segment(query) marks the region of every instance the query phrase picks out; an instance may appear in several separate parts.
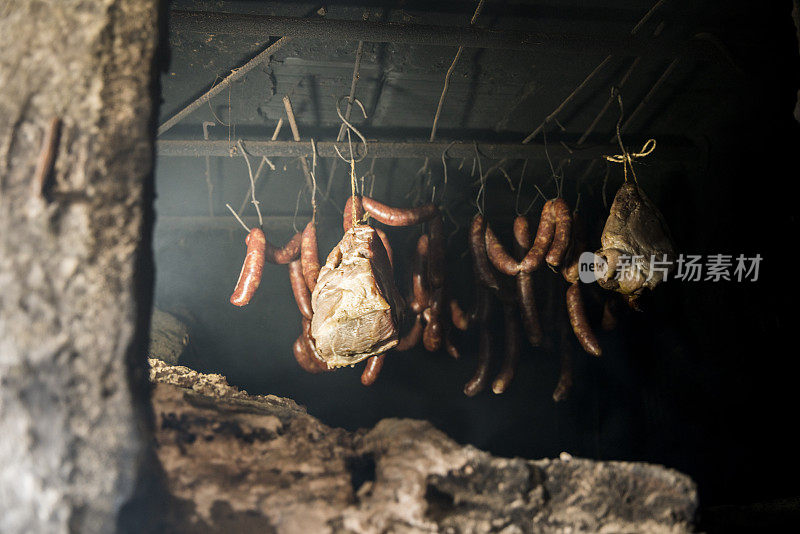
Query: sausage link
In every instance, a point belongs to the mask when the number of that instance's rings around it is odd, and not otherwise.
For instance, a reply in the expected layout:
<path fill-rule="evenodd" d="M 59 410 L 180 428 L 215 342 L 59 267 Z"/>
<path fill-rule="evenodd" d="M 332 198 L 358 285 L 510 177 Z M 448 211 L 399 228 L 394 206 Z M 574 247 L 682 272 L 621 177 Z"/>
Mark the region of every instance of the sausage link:
<path fill-rule="evenodd" d="M 525 216 L 520 215 L 516 217 L 513 226 L 513 231 L 515 239 L 515 253 L 521 260 L 525 256 L 527 252 L 531 247 L 531 237 L 529 224 Z"/>
<path fill-rule="evenodd" d="M 575 214 L 572 219 L 571 243 L 565 256 L 565 262 L 562 268 L 562 274 L 565 280 L 571 284 L 579 280 L 579 262 L 581 254 L 586 246 L 586 237 L 585 228 L 579 215 Z"/>
<path fill-rule="evenodd" d="M 490 293 L 486 289 L 479 285 L 477 289 L 477 295 L 475 307 L 469 315 L 469 323 L 474 324 L 477 322 L 484 323 L 488 322 L 491 312 L 491 304 Z"/>
<path fill-rule="evenodd" d="M 296 260 L 288 264 L 290 282 L 293 294 L 299 310 L 305 319 L 311 320 L 313 315 L 311 301 L 311 295 L 305 281 L 303 274 L 303 269 L 300 260 Z"/>
<path fill-rule="evenodd" d="M 384 231 L 378 228 L 374 228 L 379 237 L 383 245 L 387 255 L 391 267 L 393 267 L 393 250 L 389 241 L 388 237 Z"/>
<path fill-rule="evenodd" d="M 460 306 L 456 299 L 450 299 L 451 320 L 452 324 L 459 330 L 466 331 L 469 327 L 470 320 L 468 315 Z"/>
<path fill-rule="evenodd" d="M 354 197 L 350 196 L 346 202 L 343 215 L 343 229 L 345 233 L 350 230 L 352 226 L 352 206 Z M 363 220 L 364 216 L 364 210 L 361 197 L 355 197 L 356 213 L 357 222 Z"/>
<path fill-rule="evenodd" d="M 464 394 L 471 397 L 476 395 L 485 389 L 489 381 L 489 373 L 491 361 L 491 335 L 488 326 L 482 322 L 479 335 L 478 362 L 476 370 L 473 376 L 466 384 L 463 389 Z"/>
<path fill-rule="evenodd" d="M 442 346 L 442 326 L 438 316 L 434 316 L 431 314 L 430 320 L 426 323 L 422 337 L 423 345 L 428 352 L 437 352 Z"/>
<path fill-rule="evenodd" d="M 303 330 L 293 345 L 293 350 L 294 356 L 297 362 L 305 371 L 315 374 L 327 371 L 329 370 L 327 366 L 322 360 L 317 357 L 309 338 L 310 326 L 310 320 L 303 319 Z"/>
<path fill-rule="evenodd" d="M 489 225 L 487 224 L 485 230 L 485 243 L 488 257 L 495 268 L 504 274 L 510 276 L 514 276 L 520 271 L 520 265 L 505 249 L 498 239 Z"/>
<path fill-rule="evenodd" d="M 379 222 L 392 226 L 410 226 L 422 223 L 427 221 L 439 214 L 438 208 L 433 204 L 427 204 L 414 208 L 397 208 L 386 205 L 366 196 L 361 199 L 364 210 Z"/>
<path fill-rule="evenodd" d="M 442 218 L 438 214 L 430 220 L 429 227 L 430 245 L 429 256 L 428 277 L 431 287 L 435 289 L 443 286 L 445 277 L 445 244 L 443 224 Z"/>
<path fill-rule="evenodd" d="M 531 345 L 535 347 L 540 346 L 543 340 L 543 334 L 536 307 L 532 273 L 521 270 L 516 277 L 517 293 L 524 330 Z M 518 216 L 514 222 L 515 251 L 518 257 L 524 257 L 531 246 L 531 239 L 530 230 L 527 219 L 523 216 Z"/>
<path fill-rule="evenodd" d="M 502 394 L 508 387 L 514 376 L 518 364 L 520 353 L 520 340 L 519 323 L 517 317 L 517 311 L 514 305 L 508 304 L 504 304 L 503 308 L 504 312 L 505 330 L 505 357 L 500 370 L 492 385 L 492 391 L 496 394 Z"/>
<path fill-rule="evenodd" d="M 243 306 L 249 303 L 260 283 L 264 267 L 266 247 L 267 242 L 263 231 L 259 228 L 253 228 L 246 237 L 247 253 L 235 288 L 230 298 L 231 305 L 239 306 Z"/>
<path fill-rule="evenodd" d="M 500 291 L 500 285 L 491 265 L 486 251 L 485 232 L 486 225 L 485 220 L 482 215 L 478 213 L 473 218 L 470 230 L 470 250 L 472 254 L 475 270 L 481 282 L 487 287 L 496 291 Z"/>
<path fill-rule="evenodd" d="M 361 383 L 365 386 L 370 386 L 375 383 L 382 368 L 386 354 L 380 354 L 369 358 L 363 371 L 361 377 Z"/>
<path fill-rule="evenodd" d="M 554 212 L 552 208 L 553 202 L 552 200 L 545 203 L 542 210 L 536 235 L 532 246 L 526 254 L 521 263 L 521 270 L 528 272 L 532 272 L 538 268 L 548 251 L 553 240 L 555 231 L 555 225 Z"/>
<path fill-rule="evenodd" d="M 313 221 L 310 221 L 302 232 L 301 249 L 301 253 L 302 271 L 308 290 L 312 292 L 316 284 L 320 269 L 320 263 L 319 261 L 316 228 Z"/>
<path fill-rule="evenodd" d="M 566 399 L 573 384 L 572 357 L 572 350 L 569 341 L 566 327 L 562 329 L 562 335 L 560 351 L 561 365 L 559 379 L 552 396 L 555 402 L 559 402 Z"/>
<path fill-rule="evenodd" d="M 419 342 L 422 336 L 423 330 L 423 323 L 421 315 L 417 313 L 414 324 L 409 332 L 399 340 L 398 344 L 394 348 L 398 351 L 406 351 L 416 346 Z"/>
<path fill-rule="evenodd" d="M 588 322 L 586 315 L 579 284 L 574 282 L 567 290 L 566 296 L 567 304 L 567 309 L 571 325 L 576 336 L 585 351 L 595 356 L 601 356 L 601 349 L 597 340 Z"/>
<path fill-rule="evenodd" d="M 280 265 L 287 264 L 299 258 L 302 239 L 302 233 L 296 233 L 283 248 L 277 248 L 268 241 L 266 243 L 266 260 L 271 263 Z"/>
<path fill-rule="evenodd" d="M 458 349 L 452 341 L 450 337 L 450 332 L 446 332 L 444 338 L 444 346 L 447 353 L 454 359 L 460 359 L 460 353 Z"/>
<path fill-rule="evenodd" d="M 572 215 L 566 201 L 560 198 L 553 201 L 552 209 L 555 223 L 554 236 L 549 250 L 545 259 L 548 264 L 554 267 L 558 267 L 561 263 L 570 241 L 570 234 L 572 222 Z"/>
<path fill-rule="evenodd" d="M 412 267 L 412 286 L 414 297 L 410 307 L 413 312 L 419 314 L 430 305 L 430 297 L 427 278 L 427 267 L 429 256 L 429 238 L 427 234 L 422 234 L 418 239 Z"/>
<path fill-rule="evenodd" d="M 528 340 L 532 346 L 537 347 L 541 345 L 543 340 L 543 333 L 536 306 L 532 273 L 519 272 L 516 278 L 518 297 L 523 324 Z"/>

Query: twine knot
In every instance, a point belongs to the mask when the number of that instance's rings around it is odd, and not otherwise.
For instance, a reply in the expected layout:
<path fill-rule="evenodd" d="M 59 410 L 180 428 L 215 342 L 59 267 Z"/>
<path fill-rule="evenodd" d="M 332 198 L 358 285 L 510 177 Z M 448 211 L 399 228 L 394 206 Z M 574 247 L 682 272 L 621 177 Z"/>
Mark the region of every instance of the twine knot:
<path fill-rule="evenodd" d="M 633 165 L 634 160 L 643 158 L 648 156 L 656 149 L 656 140 L 651 138 L 643 145 L 639 152 L 629 153 L 621 143 L 619 143 L 623 154 L 611 155 L 603 155 L 604 159 L 610 162 L 622 164 L 624 171 L 624 178 L 627 183 L 627 170 L 629 166 L 634 179 L 637 184 L 638 182 Z"/>

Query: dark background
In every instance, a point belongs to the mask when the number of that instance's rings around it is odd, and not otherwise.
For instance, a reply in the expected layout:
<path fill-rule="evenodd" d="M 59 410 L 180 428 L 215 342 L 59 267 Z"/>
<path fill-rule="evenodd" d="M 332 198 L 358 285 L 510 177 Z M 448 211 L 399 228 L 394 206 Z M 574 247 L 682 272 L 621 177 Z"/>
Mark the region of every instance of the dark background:
<path fill-rule="evenodd" d="M 744 505 L 770 501 L 760 526 L 790 518 L 798 495 L 797 425 L 796 256 L 799 127 L 793 116 L 798 86 L 798 45 L 790 2 L 664 2 L 640 33 L 650 35 L 663 22 L 661 35 L 671 43 L 693 43 L 623 138 L 633 149 L 652 136 L 663 146 L 691 144 L 701 155 L 682 162 L 660 161 L 658 148 L 636 168 L 640 184 L 666 215 L 680 253 L 763 256 L 758 282 L 667 282 L 646 301 L 644 313 L 623 313 L 617 331 L 599 334 L 605 352 L 600 360 L 584 354 L 570 337 L 575 363 L 575 385 L 568 400 L 555 404 L 551 397 L 557 378 L 565 283 L 551 272 L 537 272 L 537 296 L 552 350 L 526 348 L 510 391 L 467 398 L 460 391 L 475 369 L 475 334 L 457 337 L 462 359 L 417 350 L 391 354 L 377 383 L 368 389 L 359 385 L 360 368 L 308 376 L 294 362 L 290 348 L 300 329 L 300 317 L 292 298 L 285 267 L 268 265 L 253 303 L 240 310 L 227 303 L 244 257 L 243 231 L 223 207 L 226 201 L 238 208 L 248 185 L 243 159 L 210 158 L 214 217 L 209 217 L 204 158 L 159 158 L 157 166 L 156 305 L 185 319 L 192 327 L 191 346 L 182 363 L 200 371 L 218 372 L 247 392 L 290 396 L 327 424 L 352 429 L 371 426 L 384 417 L 425 418 L 457 440 L 506 456 L 543 457 L 566 451 L 576 456 L 661 463 L 690 474 L 698 483 L 707 528 L 718 527 Z M 440 122 L 439 139 L 522 141 L 604 57 L 595 50 L 568 54 L 466 49 L 457 67 Z M 332 102 L 348 92 L 356 42 L 296 42 L 163 136 L 175 139 L 202 139 L 201 121 L 214 120 L 211 107 L 223 123 L 211 128 L 213 139 L 267 139 L 283 111 L 281 96 L 291 94 L 303 138 L 332 139 L 339 128 Z M 357 95 L 364 100 L 371 118 L 356 121 L 370 139 L 426 139 L 453 48 L 367 43 Z M 162 121 L 265 46 L 249 35 L 204 35 L 169 31 L 164 57 Z M 655 2 L 614 0 L 601 9 L 593 2 L 487 2 L 478 27 L 624 36 Z M 449 278 L 453 294 L 468 306 L 474 295 L 465 229 L 474 211 L 473 161 L 449 160 L 445 203 L 459 227 L 447 218 Z M 368 7 L 370 20 L 466 26 L 475 4 L 471 2 L 352 2 L 326 2 L 328 18 L 359 19 Z M 292 235 L 292 216 L 303 179 L 295 160 L 274 159 L 279 170 L 268 173 L 257 192 L 264 214 L 283 216 L 265 225 L 270 240 L 282 244 Z M 573 142 L 592 120 L 633 58 L 619 55 L 558 117 L 564 129 L 552 124 L 547 127 L 548 142 Z M 587 162 L 565 163 L 565 197 L 573 206 L 579 193 L 595 249 L 606 213 L 602 192 L 606 163 L 585 174 Z M 420 160 L 377 160 L 373 196 L 399 206 L 413 205 Z M 289 2 L 208 2 L 175 0 L 170 8 L 312 17 L 322 4 Z M 516 199 L 502 175 L 495 173 L 487 181 L 486 214 L 507 243 Z M 330 202 L 321 205 L 320 252 L 323 258 L 341 236 L 339 211 L 347 195 L 345 170 L 338 166 Z M 627 114 L 637 106 L 671 59 L 645 56 L 622 91 Z M 397 259 L 396 276 L 402 292 L 408 287 L 409 258 L 419 228 L 389 229 Z M 546 161 L 530 161 L 520 195 L 522 207 L 535 196 L 535 183 L 549 195 L 555 193 Z M 612 105 L 588 143 L 608 143 L 620 110 Z M 591 319 L 598 323 L 603 295 L 595 287 L 585 291 Z M 611 168 L 607 180 L 608 203 L 622 180 L 621 168 Z M 304 226 L 311 210 L 307 193 L 300 198 L 297 228 Z M 432 181 L 441 187 L 442 162 L 431 161 Z M 496 364 L 501 360 L 502 323 L 496 323 Z M 509 162 L 506 169 L 518 181 L 522 162 Z M 331 160 L 325 160 L 316 173 L 324 185 Z M 691 37 L 710 33 L 719 47 Z M 538 200 L 531 213 L 534 224 L 542 203 Z M 359 176 L 369 169 L 369 161 L 358 165 Z"/>

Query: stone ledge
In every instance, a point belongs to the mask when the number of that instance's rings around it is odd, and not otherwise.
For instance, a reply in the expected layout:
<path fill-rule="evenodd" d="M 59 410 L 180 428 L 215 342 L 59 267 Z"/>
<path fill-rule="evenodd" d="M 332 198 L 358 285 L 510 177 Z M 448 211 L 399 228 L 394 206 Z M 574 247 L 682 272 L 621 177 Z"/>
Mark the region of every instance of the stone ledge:
<path fill-rule="evenodd" d="M 351 432 L 326 426 L 289 399 L 272 396 L 252 396 L 227 384 L 222 375 L 206 375 L 151 359 L 157 448 L 174 502 L 168 528 L 178 532 L 225 532 L 229 531 L 365 533 L 380 532 L 560 533 L 597 532 L 675 533 L 692 532 L 697 505 L 696 487 L 689 477 L 664 467 L 640 463 L 594 461 L 574 458 L 534 460 L 499 458 L 470 446 L 461 446 L 426 421 L 385 418 L 371 429 Z"/>

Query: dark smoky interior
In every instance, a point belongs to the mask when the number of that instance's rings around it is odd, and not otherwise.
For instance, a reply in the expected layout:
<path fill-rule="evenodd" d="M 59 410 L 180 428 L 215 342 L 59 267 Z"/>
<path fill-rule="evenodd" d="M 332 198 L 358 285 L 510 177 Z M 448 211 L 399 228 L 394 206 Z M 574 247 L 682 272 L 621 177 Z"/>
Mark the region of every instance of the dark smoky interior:
<path fill-rule="evenodd" d="M 172 0 L 166 8 L 160 57 L 160 109 L 155 178 L 155 308 L 185 324 L 188 342 L 176 362 L 195 370 L 226 375 L 228 382 L 251 393 L 291 397 L 326 424 L 356 431 L 388 417 L 426 419 L 455 439 L 505 457 L 556 457 L 562 452 L 591 459 L 656 462 L 689 474 L 697 482 L 706 520 L 735 506 L 797 498 L 796 395 L 794 248 L 797 230 L 798 122 L 798 43 L 791 2 L 613 0 L 608 2 L 483 0 L 471 25 L 477 2 L 354 0 L 320 2 Z M 351 193 L 350 148 L 358 193 L 399 209 L 436 203 L 443 219 L 446 296 L 471 311 L 480 293 L 470 248 L 470 222 L 480 210 L 503 245 L 511 251 L 515 218 L 526 215 L 535 234 L 545 201 L 558 197 L 579 214 L 587 233 L 583 251 L 598 251 L 615 195 L 626 180 L 637 183 L 664 217 L 679 256 L 699 256 L 705 268 L 697 280 L 676 273 L 637 300 L 638 312 L 617 298 L 616 329 L 601 329 L 605 301 L 619 294 L 592 283 L 580 284 L 586 315 L 603 353 L 599 358 L 585 352 L 574 334 L 567 311 L 567 283 L 559 270 L 544 265 L 531 274 L 544 340 L 535 348 L 522 335 L 519 363 L 505 393 L 495 394 L 490 386 L 470 398 L 462 390 L 476 371 L 480 337 L 476 328 L 449 333 L 461 357 L 422 347 L 388 352 L 378 380 L 367 388 L 359 381 L 364 364 L 312 375 L 296 363 L 292 346 L 303 328 L 285 265 L 266 263 L 258 290 L 246 307 L 229 303 L 247 252 L 246 232 L 225 205 L 240 213 L 248 228 L 259 224 L 252 196 L 257 200 L 267 240 L 281 247 L 311 220 L 313 197 L 320 262 L 344 236 L 342 211 Z M 397 227 L 370 221 L 387 234 L 393 250 L 393 279 L 408 303 L 417 239 L 429 228 L 425 224 Z M 485 327 L 491 335 L 491 377 L 497 376 L 508 348 L 502 301 L 495 298 Z M 566 399 L 553 400 L 565 352 L 572 356 L 572 386 Z M 166 129 L 165 122 L 217 85 L 211 97 Z M 236 72 L 270 46 L 275 49 L 243 76 Z M 349 96 L 357 98 L 348 120 L 364 138 L 342 126 Z M 400 324 L 401 335 L 410 329 L 416 315 L 407 309 Z M 345 158 L 340 160 L 330 147 L 341 131 Z M 259 178 L 253 192 L 242 147 Z M 290 127 L 284 96 L 290 101 L 300 141 Z M 603 157 L 630 154 L 633 171 L 621 163 Z M 721 277 L 709 265 L 727 263 Z M 314 171 L 313 186 L 302 165 Z"/>

